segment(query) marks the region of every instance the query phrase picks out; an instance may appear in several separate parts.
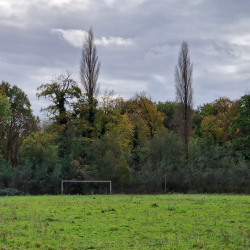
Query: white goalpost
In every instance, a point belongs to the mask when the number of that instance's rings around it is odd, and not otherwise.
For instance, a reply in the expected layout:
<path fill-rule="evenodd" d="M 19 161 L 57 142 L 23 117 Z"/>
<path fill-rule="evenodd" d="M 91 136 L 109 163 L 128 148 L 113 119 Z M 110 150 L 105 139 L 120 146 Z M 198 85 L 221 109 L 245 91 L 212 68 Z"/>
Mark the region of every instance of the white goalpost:
<path fill-rule="evenodd" d="M 110 185 L 110 195 L 112 191 L 112 186 L 111 181 L 85 181 L 69 180 L 62 180 L 61 183 L 61 193 L 63 196 L 63 185 L 64 181 L 66 183 L 70 182 L 75 183 L 109 183 Z"/>

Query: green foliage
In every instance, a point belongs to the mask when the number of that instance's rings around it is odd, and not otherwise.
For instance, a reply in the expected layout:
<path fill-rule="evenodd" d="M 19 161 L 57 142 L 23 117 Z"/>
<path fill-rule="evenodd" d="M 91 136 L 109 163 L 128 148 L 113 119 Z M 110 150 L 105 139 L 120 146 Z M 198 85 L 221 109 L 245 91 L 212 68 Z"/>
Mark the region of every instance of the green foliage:
<path fill-rule="evenodd" d="M 189 151 L 189 170 L 190 168 L 189 177 L 191 181 L 192 179 L 192 184 L 189 188 L 192 190 L 196 190 L 200 192 L 244 192 L 249 192 L 250 188 L 246 181 L 250 173 L 248 166 L 248 164 L 243 157 L 240 152 L 236 151 L 234 146 L 232 143 L 228 143 L 224 146 L 219 145 L 215 143 L 212 138 L 205 138 L 203 139 L 193 139 L 190 144 Z"/>
<path fill-rule="evenodd" d="M 7 98 L 0 94 L 0 122 L 3 126 L 4 125 L 10 121 L 11 119 L 11 117 L 12 113 L 11 115 L 10 105 L 7 99 Z"/>
<path fill-rule="evenodd" d="M 215 101 L 215 104 L 213 101 L 212 103 L 208 103 L 203 105 L 198 106 L 197 110 L 198 110 L 202 117 L 204 117 L 208 115 L 217 115 L 219 110 L 218 105 L 217 106 Z"/>
<path fill-rule="evenodd" d="M 2 154 L 5 159 L 11 162 L 14 166 L 18 164 L 17 157 L 17 153 L 23 141 L 31 132 L 35 132 L 38 130 L 39 118 L 33 116 L 30 103 L 27 96 L 21 89 L 16 86 L 12 86 L 6 82 L 2 82 L 0 85 L 0 92 L 5 94 L 3 95 L 8 101 L 10 105 L 10 110 L 12 114 L 11 120 L 4 126 L 3 124 L 0 124 L 0 149 Z"/>
<path fill-rule="evenodd" d="M 86 170 L 90 172 L 91 177 L 97 180 L 111 180 L 114 184 L 118 188 L 129 182 L 130 178 L 130 173 L 131 171 L 126 160 L 126 156 L 123 151 L 115 137 L 107 135 L 105 135 L 100 139 L 95 139 L 90 146 L 87 151 L 86 162 Z"/>
<path fill-rule="evenodd" d="M 235 132 L 236 134 L 236 138 L 234 139 L 234 143 L 237 148 L 241 151 L 248 160 L 250 159 L 250 122 L 249 118 L 250 114 L 250 95 L 245 95 L 240 98 L 240 99 L 237 104 L 235 111 L 236 116 L 233 120 L 232 122 L 232 126 L 230 130 L 231 133 Z"/>
<path fill-rule="evenodd" d="M 246 163 L 241 154 L 235 150 L 234 146 L 230 143 L 227 143 L 225 147 L 219 145 L 214 142 L 213 139 L 208 137 L 203 139 L 192 139 L 190 144 L 189 157 L 190 162 L 195 169 L 201 169 L 205 170 L 206 169 L 229 168 L 233 167 L 237 165 L 245 165 Z"/>
<path fill-rule="evenodd" d="M 79 98 L 81 94 L 81 91 L 74 80 L 70 78 L 71 74 L 67 71 L 67 75 L 61 75 L 52 79 L 51 83 L 43 84 L 39 87 L 37 89 L 38 93 L 37 94 L 38 100 L 41 96 L 48 100 L 52 102 L 53 104 L 46 108 L 41 110 L 47 112 L 54 115 L 56 119 L 59 124 L 66 124 L 69 118 L 68 119 L 68 114 L 65 106 L 70 104 L 69 100 L 71 100 L 74 98 Z"/>
<path fill-rule="evenodd" d="M 152 192 L 153 191 L 163 191 L 163 187 L 164 179 L 167 178 L 168 182 L 168 187 L 172 189 L 179 185 L 181 188 L 181 183 L 178 184 L 179 179 L 179 175 L 182 171 L 183 165 L 183 151 L 184 153 L 183 146 L 178 136 L 171 131 L 167 131 L 163 129 L 158 131 L 150 142 L 145 143 L 145 145 L 139 149 L 139 162 L 134 173 L 134 182 L 140 183 L 145 189 L 144 191 Z"/>
<path fill-rule="evenodd" d="M 19 154 L 20 162 L 24 162 L 27 161 L 32 162 L 36 162 L 37 165 L 40 165 L 45 164 L 52 167 L 53 166 L 57 163 L 58 159 L 57 158 L 57 146 L 53 145 L 55 141 L 55 137 L 53 134 L 38 132 L 35 134 L 36 133 L 31 133 L 31 135 L 25 139 L 19 151 Z"/>
<path fill-rule="evenodd" d="M 195 126 L 194 130 L 195 134 L 199 137 L 203 136 L 204 137 L 209 135 L 214 141 L 218 143 L 223 144 L 231 140 L 230 132 L 229 132 L 232 120 L 234 119 L 235 113 L 235 106 L 236 102 L 234 102 L 227 98 L 220 98 L 211 103 L 205 104 L 203 106 L 199 106 L 195 113 L 195 120 L 194 122 Z"/>
<path fill-rule="evenodd" d="M 94 135 L 92 133 L 97 124 L 90 123 L 89 120 L 93 121 L 92 120 L 93 117 L 95 121 L 95 117 L 97 102 L 97 100 L 93 99 L 93 103 L 90 105 L 87 95 L 82 95 L 81 97 L 77 99 L 77 101 L 73 104 L 72 121 L 74 125 L 79 132 L 83 137 L 85 137 L 92 138 L 90 137 Z M 92 117 L 93 113 L 94 115 L 91 119 L 89 116 L 91 115 Z"/>
<path fill-rule="evenodd" d="M 201 112 L 200 114 L 199 106 L 197 110 L 194 110 L 193 115 L 193 137 L 196 137 L 201 138 L 202 136 L 202 131 L 201 126 L 202 120 L 203 118 Z"/>
<path fill-rule="evenodd" d="M 12 168 L 11 164 L 4 159 L 3 158 L 1 154 L 0 157 L 0 188 L 3 188 L 8 187 L 10 183 L 13 176 Z"/>
<path fill-rule="evenodd" d="M 178 137 L 171 131 L 159 130 L 154 137 L 149 143 L 145 145 L 145 147 L 141 149 L 141 155 L 142 167 L 148 164 L 154 169 L 178 169 L 181 165 L 181 159 L 183 147 Z"/>
<path fill-rule="evenodd" d="M 175 128 L 175 127 L 173 123 L 173 119 L 175 106 L 175 102 L 168 101 L 166 102 L 161 102 L 155 103 L 157 110 L 165 114 L 164 121 L 164 127 L 165 127 L 170 130 L 174 130 Z"/>
<path fill-rule="evenodd" d="M 215 116 L 220 113 L 228 114 L 229 112 L 229 108 L 233 106 L 233 101 L 232 101 L 228 98 L 224 97 L 220 97 L 222 98 L 217 99 L 214 101 L 213 102 L 198 106 L 197 110 L 201 115 L 203 117 L 210 115 Z"/>
<path fill-rule="evenodd" d="M 32 133 L 29 137 L 24 140 L 24 142 L 19 151 L 19 156 L 21 167 L 16 170 L 15 185 L 21 185 L 22 189 L 30 193 L 51 192 L 56 188 L 59 182 L 59 177 L 61 173 L 58 155 L 58 147 L 54 145 L 55 138 L 53 134 L 37 132 L 36 134 Z"/>

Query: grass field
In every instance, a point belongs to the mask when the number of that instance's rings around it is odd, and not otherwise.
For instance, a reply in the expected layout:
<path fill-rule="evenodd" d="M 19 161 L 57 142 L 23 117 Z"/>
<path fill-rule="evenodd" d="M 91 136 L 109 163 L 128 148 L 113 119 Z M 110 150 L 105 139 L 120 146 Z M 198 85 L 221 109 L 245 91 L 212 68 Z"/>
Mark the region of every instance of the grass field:
<path fill-rule="evenodd" d="M 0 249 L 203 249 L 250 249 L 250 196 L 230 195 L 102 195 L 90 195 L 88 196 L 48 196 L 0 197 Z"/>

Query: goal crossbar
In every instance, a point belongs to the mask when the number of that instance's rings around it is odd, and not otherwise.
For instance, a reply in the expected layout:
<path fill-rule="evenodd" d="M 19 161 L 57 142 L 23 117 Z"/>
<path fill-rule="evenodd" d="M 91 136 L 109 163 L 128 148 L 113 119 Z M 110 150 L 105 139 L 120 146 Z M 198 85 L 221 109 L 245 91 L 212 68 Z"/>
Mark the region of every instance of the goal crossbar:
<path fill-rule="evenodd" d="M 112 187 L 111 181 L 84 181 L 70 180 L 62 180 L 61 183 L 61 193 L 63 196 L 63 183 L 66 182 L 71 182 L 80 183 L 78 182 L 83 183 L 96 183 L 94 182 L 101 183 L 109 183 L 110 185 L 110 193 L 111 195 Z"/>

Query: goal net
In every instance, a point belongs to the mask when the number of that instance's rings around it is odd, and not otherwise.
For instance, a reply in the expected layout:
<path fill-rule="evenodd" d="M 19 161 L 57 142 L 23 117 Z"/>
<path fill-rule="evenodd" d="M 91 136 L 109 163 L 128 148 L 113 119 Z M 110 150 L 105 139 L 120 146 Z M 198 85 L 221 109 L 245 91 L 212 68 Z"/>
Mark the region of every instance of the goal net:
<path fill-rule="evenodd" d="M 62 180 L 61 183 L 61 194 L 91 194 L 96 193 L 103 194 L 107 194 L 109 189 L 109 194 L 113 193 L 112 192 L 112 186 L 111 181 L 86 181 L 68 180 Z"/>

